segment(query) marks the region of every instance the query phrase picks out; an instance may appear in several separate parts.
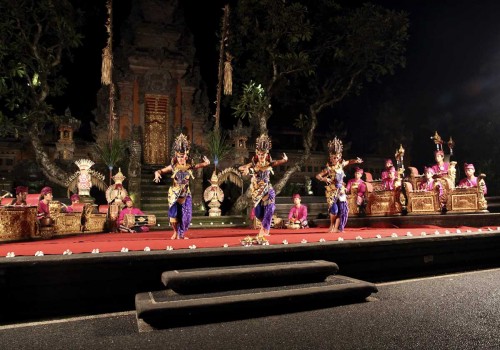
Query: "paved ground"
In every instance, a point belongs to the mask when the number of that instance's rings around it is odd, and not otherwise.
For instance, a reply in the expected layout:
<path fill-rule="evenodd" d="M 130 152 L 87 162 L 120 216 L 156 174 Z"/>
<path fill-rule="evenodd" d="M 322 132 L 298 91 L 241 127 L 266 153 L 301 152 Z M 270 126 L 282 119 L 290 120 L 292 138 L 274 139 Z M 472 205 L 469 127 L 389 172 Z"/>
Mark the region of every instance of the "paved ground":
<path fill-rule="evenodd" d="M 379 284 L 379 291 L 369 302 L 290 314 L 253 319 L 138 333 L 134 312 L 35 323 L 0 326 L 0 344 L 2 349 L 180 349 L 386 349 L 500 349 L 500 268 L 452 275 Z"/>

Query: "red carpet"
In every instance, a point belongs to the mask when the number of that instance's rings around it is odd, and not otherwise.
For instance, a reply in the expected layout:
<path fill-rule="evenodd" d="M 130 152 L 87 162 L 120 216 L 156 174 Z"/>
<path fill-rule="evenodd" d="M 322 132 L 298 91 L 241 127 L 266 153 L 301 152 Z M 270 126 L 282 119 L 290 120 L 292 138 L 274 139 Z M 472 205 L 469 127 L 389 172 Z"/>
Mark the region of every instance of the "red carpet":
<path fill-rule="evenodd" d="M 168 246 L 174 249 L 194 249 L 232 247 L 241 246 L 241 240 L 247 236 L 255 236 L 258 231 L 253 229 L 227 229 L 190 229 L 186 235 L 191 239 L 181 240 L 171 240 L 172 231 L 156 231 L 145 233 L 108 233 L 83 235 L 37 241 L 4 243 L 0 244 L 0 257 L 6 257 L 7 253 L 13 252 L 15 256 L 34 256 L 37 251 L 41 251 L 45 255 L 60 255 L 69 250 L 71 254 L 90 253 L 97 248 L 100 253 L 111 252 L 119 252 L 125 247 L 128 251 L 165 250 Z M 412 228 L 349 228 L 341 233 L 328 233 L 326 228 L 312 228 L 299 230 L 271 229 L 271 236 L 267 237 L 270 245 L 283 245 L 285 240 L 288 244 L 309 243 L 327 241 L 350 241 L 348 240 L 400 237 L 400 238 L 415 237 L 427 236 L 448 235 L 496 231 L 498 227 L 484 228 L 461 227 L 447 228 L 432 226 L 421 226 Z"/>

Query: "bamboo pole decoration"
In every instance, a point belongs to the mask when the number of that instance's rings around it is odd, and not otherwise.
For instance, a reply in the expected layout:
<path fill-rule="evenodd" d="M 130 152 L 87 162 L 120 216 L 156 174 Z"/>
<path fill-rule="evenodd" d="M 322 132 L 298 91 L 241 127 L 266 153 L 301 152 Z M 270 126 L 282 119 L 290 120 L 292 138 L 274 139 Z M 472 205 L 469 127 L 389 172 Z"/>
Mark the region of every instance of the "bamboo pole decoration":
<path fill-rule="evenodd" d="M 112 42 L 113 36 L 112 25 L 113 19 L 112 14 L 112 0 L 107 0 L 106 6 L 107 10 L 108 18 L 105 25 L 108 36 L 107 40 L 107 44 L 103 51 L 102 57 L 101 78 L 101 82 L 103 85 L 110 86 L 109 93 L 109 132 L 108 139 L 110 143 L 112 142 L 115 130 L 115 120 L 116 118 L 114 113 L 115 88 L 112 79 L 113 61 Z"/>
<path fill-rule="evenodd" d="M 224 48 L 227 44 L 228 36 L 228 32 L 229 6 L 227 3 L 224 8 L 224 13 L 223 17 L 221 34 L 220 47 L 219 57 L 218 76 L 218 84 L 217 89 L 216 104 L 215 121 L 214 130 L 218 131 L 220 122 L 220 108 L 222 93 L 222 89 L 224 74 Z"/>
<path fill-rule="evenodd" d="M 113 64 L 112 45 L 112 0 L 108 0 L 106 6 L 107 8 L 108 18 L 105 25 L 108 36 L 107 43 L 106 47 L 103 50 L 102 56 L 101 79 L 101 83 L 104 85 L 110 85 L 112 80 L 112 68 Z"/>
<path fill-rule="evenodd" d="M 233 59 L 232 55 L 228 52 L 226 52 L 226 61 L 224 65 L 224 94 L 227 95 L 232 95 L 232 71 L 231 60 Z"/>

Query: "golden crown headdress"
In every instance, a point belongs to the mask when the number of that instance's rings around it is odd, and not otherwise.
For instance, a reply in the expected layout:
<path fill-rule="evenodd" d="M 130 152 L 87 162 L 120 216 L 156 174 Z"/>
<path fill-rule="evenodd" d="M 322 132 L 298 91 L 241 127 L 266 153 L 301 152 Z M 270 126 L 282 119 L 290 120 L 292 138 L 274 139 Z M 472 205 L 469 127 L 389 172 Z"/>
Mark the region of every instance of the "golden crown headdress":
<path fill-rule="evenodd" d="M 261 135 L 261 136 L 256 139 L 256 150 L 261 152 L 263 151 L 267 152 L 268 151 L 272 148 L 272 144 L 271 140 L 268 135 L 264 134 Z"/>
<path fill-rule="evenodd" d="M 121 168 L 119 168 L 119 171 L 111 178 L 114 180 L 115 184 L 122 184 L 122 183 L 126 178 L 121 171 Z"/>
<path fill-rule="evenodd" d="M 88 159 L 81 159 L 74 162 L 78 167 L 81 170 L 88 170 L 95 164 L 92 160 Z"/>
<path fill-rule="evenodd" d="M 330 154 L 337 154 L 341 155 L 343 151 L 343 144 L 341 140 L 336 137 L 333 140 L 329 141 L 328 145 L 328 149 Z"/>
<path fill-rule="evenodd" d="M 188 139 L 187 140 L 187 136 L 181 133 L 179 136 L 177 136 L 173 143 L 173 151 L 177 154 L 185 154 L 189 153 L 190 147 L 190 143 Z"/>

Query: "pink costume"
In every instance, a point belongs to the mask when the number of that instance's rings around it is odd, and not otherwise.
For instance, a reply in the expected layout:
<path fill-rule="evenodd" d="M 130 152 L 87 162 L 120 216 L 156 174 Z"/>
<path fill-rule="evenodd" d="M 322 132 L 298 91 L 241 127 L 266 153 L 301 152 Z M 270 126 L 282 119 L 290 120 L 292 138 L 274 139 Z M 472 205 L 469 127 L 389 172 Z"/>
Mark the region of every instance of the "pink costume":
<path fill-rule="evenodd" d="M 382 185 L 383 190 L 394 190 L 398 188 L 398 186 L 395 186 L 396 180 L 395 178 L 392 179 L 388 177 L 383 180 Z"/>
<path fill-rule="evenodd" d="M 131 208 L 125 207 L 125 208 L 121 210 L 119 216 L 117 220 L 117 224 L 120 228 L 124 227 L 122 225 L 124 218 L 125 214 L 141 215 L 145 215 L 144 214 L 140 209 L 132 207 Z M 149 231 L 149 227 L 148 226 L 144 226 L 136 227 L 135 226 L 131 228 L 132 232 L 145 232 Z"/>
<path fill-rule="evenodd" d="M 124 218 L 126 214 L 139 215 L 144 215 L 144 214 L 140 209 L 133 207 L 124 207 L 120 212 L 117 221 L 117 225 L 120 229 L 121 231 L 128 232 L 145 232 L 149 231 L 149 227 L 147 226 L 134 226 L 130 228 L 122 225 Z M 125 197 L 123 200 L 125 204 L 129 201 L 131 201 L 131 197 Z"/>
<path fill-rule="evenodd" d="M 478 187 L 478 179 L 477 177 L 472 175 L 473 176 L 465 178 L 461 180 L 460 181 L 458 187 L 466 187 L 471 188 Z M 473 164 L 469 164 L 465 163 L 464 170 L 467 172 L 468 169 L 472 169 L 474 171 L 475 169 Z M 487 189 L 486 184 L 483 183 L 483 194 L 487 195 Z"/>
<path fill-rule="evenodd" d="M 347 193 L 351 193 L 351 189 L 353 188 L 357 189 L 357 197 L 356 201 L 357 205 L 359 205 L 363 204 L 364 199 L 366 191 L 366 186 L 365 182 L 361 179 L 350 179 L 347 184 Z"/>
<path fill-rule="evenodd" d="M 37 218 L 39 219 L 44 217 L 48 217 L 50 216 L 49 205 L 43 202 L 43 200 L 40 200 L 38 206 L 38 211 Z"/>
<path fill-rule="evenodd" d="M 46 217 L 50 217 L 49 203 L 46 204 L 43 200 L 40 200 L 38 204 L 38 208 L 37 219 L 40 219 Z M 43 187 L 41 191 L 41 195 L 45 197 L 48 194 L 52 194 L 52 189 L 49 187 Z"/>
<path fill-rule="evenodd" d="M 385 164 L 385 170 L 382 171 L 381 176 L 381 180 L 383 180 L 389 177 L 389 173 L 392 167 L 394 169 L 393 164 L 391 159 L 386 159 Z"/>
<path fill-rule="evenodd" d="M 441 165 L 437 163 L 431 167 L 433 168 L 434 174 L 439 175 L 446 175 L 448 174 L 449 164 L 448 162 L 442 162 L 442 164 Z M 435 151 L 435 155 L 441 155 L 443 158 L 444 156 L 444 152 L 441 150 L 437 150 L 439 151 Z"/>
<path fill-rule="evenodd" d="M 444 161 L 442 165 L 436 164 L 432 166 L 432 168 L 435 174 L 440 175 L 444 175 L 448 174 L 449 164 L 450 163 L 445 162 Z"/>
<path fill-rule="evenodd" d="M 388 191 L 396 190 L 399 186 L 396 186 L 397 179 L 396 176 L 396 171 L 393 165 L 391 167 L 387 169 L 387 177 L 385 177 L 382 181 L 382 189 Z"/>
<path fill-rule="evenodd" d="M 433 191 L 435 190 L 435 186 L 440 186 L 440 183 L 434 180 L 435 179 L 431 179 L 429 180 L 425 180 L 421 182 L 418 184 L 418 188 L 419 190 L 428 191 Z"/>
<path fill-rule="evenodd" d="M 79 202 L 80 198 L 78 194 L 73 194 L 70 198 L 70 199 L 72 203 L 71 205 L 66 207 L 64 210 L 66 213 L 70 213 L 74 212 L 74 208 L 72 206 L 74 202 Z"/>
<path fill-rule="evenodd" d="M 446 202 L 444 196 L 444 191 L 442 186 L 440 182 L 431 178 L 424 177 L 424 179 L 418 184 L 418 188 L 419 190 L 428 191 L 437 191 L 439 196 L 439 201 L 442 209 L 445 210 L 445 206 Z M 432 167 L 428 168 L 426 167 L 424 170 L 424 174 L 430 173 L 430 174 L 434 175 L 434 171 Z"/>
<path fill-rule="evenodd" d="M 306 228 L 308 227 L 307 216 L 308 215 L 307 211 L 307 207 L 304 205 L 300 204 L 300 200 L 301 198 L 299 194 L 294 194 L 292 198 L 293 198 L 294 202 L 294 206 L 291 209 L 288 216 L 288 219 L 291 224 L 296 224 L 300 225 L 300 228 Z M 299 199 L 299 201 L 295 202 L 296 199 Z"/>
<path fill-rule="evenodd" d="M 289 213 L 288 218 L 291 222 L 293 218 L 294 221 L 298 220 L 299 222 L 307 221 L 307 214 L 308 216 L 307 208 L 306 206 L 301 204 L 298 208 L 294 205 L 291 209 Z"/>

